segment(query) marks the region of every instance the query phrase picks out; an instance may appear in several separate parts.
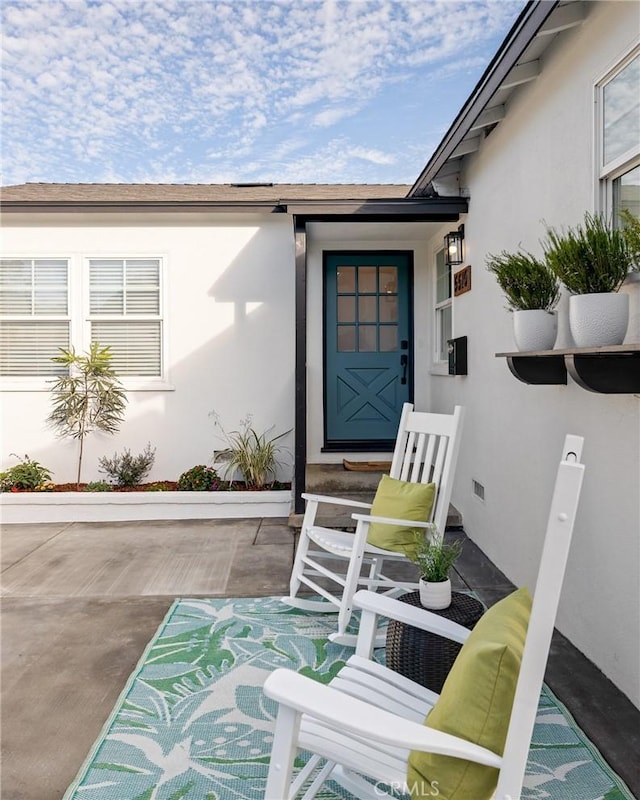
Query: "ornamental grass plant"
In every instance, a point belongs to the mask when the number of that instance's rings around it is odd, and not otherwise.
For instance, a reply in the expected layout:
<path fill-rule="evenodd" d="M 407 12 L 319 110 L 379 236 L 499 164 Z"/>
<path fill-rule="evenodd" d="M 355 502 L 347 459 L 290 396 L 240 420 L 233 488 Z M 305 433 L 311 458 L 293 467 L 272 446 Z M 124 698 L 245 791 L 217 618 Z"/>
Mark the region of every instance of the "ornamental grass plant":
<path fill-rule="evenodd" d="M 268 434 L 272 431 L 273 427 L 258 435 L 252 425 L 252 416 L 248 415 L 240 424 L 240 429 L 228 432 L 223 427 L 217 414 L 212 412 L 215 423 L 220 429 L 228 447 L 214 453 L 213 462 L 226 462 L 225 477 L 232 476 L 234 472 L 239 471 L 242 475 L 248 487 L 252 489 L 262 489 L 274 481 L 277 468 L 279 464 L 277 454 L 281 449 L 277 442 L 291 431 L 286 431 L 276 436 L 269 438 Z"/>

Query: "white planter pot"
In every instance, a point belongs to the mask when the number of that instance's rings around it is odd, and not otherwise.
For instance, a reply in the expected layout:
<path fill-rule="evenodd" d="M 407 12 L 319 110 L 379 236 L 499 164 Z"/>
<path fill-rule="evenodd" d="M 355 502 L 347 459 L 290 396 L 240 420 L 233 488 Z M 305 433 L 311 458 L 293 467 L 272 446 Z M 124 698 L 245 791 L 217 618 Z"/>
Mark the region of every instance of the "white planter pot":
<path fill-rule="evenodd" d="M 424 581 L 420 578 L 419 587 L 420 601 L 423 607 L 434 610 L 438 610 L 450 607 L 452 599 L 450 578 L 442 582 L 435 583 Z"/>
<path fill-rule="evenodd" d="M 628 295 L 624 293 L 613 293 L 597 293 L 571 296 L 569 300 L 569 324 L 572 337 L 577 347 L 593 347 L 623 344 L 628 325 L 629 312 Z"/>
<path fill-rule="evenodd" d="M 553 348 L 556 340 L 557 332 L 557 316 L 555 312 L 549 312 L 539 309 L 517 310 L 513 312 L 514 336 L 517 349 L 522 352 L 528 351 L 549 350 Z"/>

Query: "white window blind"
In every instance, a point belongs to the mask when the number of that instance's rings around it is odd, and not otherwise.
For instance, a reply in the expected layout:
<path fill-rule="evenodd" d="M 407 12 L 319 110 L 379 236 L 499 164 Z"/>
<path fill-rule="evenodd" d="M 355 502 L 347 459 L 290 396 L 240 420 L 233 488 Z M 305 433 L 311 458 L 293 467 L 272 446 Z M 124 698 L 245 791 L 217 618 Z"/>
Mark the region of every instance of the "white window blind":
<path fill-rule="evenodd" d="M 68 264 L 67 259 L 0 259 L 0 375 L 8 377 L 44 377 L 60 375 L 65 369 L 51 360 L 59 354 L 59 348 L 69 349 Z"/>
<path fill-rule="evenodd" d="M 91 329 L 91 340 L 111 348 L 113 367 L 120 376 L 160 377 L 162 373 L 162 321 L 160 311 L 160 259 L 89 259 L 89 306 Z"/>

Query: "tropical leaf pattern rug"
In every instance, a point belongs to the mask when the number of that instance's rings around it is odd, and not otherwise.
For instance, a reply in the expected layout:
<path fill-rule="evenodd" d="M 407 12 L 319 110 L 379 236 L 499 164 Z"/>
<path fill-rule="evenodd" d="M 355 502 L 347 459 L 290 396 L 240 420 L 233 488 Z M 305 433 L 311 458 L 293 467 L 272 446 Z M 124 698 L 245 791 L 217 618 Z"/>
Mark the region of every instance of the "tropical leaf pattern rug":
<path fill-rule="evenodd" d="M 146 650 L 80 772 L 62 800 L 263 800 L 276 706 L 260 690 L 269 671 L 282 666 L 329 681 L 353 651 L 328 642 L 333 615 L 311 614 L 288 608 L 275 598 L 241 599 L 177 599 Z M 529 800 L 634 800 L 620 779 L 613 774 L 561 704 L 546 688 L 541 696 L 523 797 Z M 317 796 L 325 800 L 352 798 L 333 784 Z"/>

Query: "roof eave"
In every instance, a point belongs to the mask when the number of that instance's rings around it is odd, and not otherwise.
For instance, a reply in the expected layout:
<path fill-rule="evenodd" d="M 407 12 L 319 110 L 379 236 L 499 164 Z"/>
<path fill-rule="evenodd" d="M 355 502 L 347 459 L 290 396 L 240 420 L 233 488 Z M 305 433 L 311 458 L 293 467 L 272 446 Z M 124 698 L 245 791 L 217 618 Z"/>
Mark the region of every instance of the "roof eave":
<path fill-rule="evenodd" d="M 438 173 L 459 145 L 489 101 L 518 61 L 545 22 L 559 4 L 557 0 L 530 0 L 525 7 L 464 105 L 423 170 L 408 193 L 408 197 L 415 197 L 426 191 Z"/>
<path fill-rule="evenodd" d="M 222 213 L 286 213 L 286 209 L 282 205 L 273 202 L 263 203 L 254 202 L 250 203 L 223 203 L 208 201 L 52 201 L 36 200 L 32 201 L 22 200 L 0 200 L 0 208 L 2 212 L 55 213 L 61 212 L 84 213 L 107 212 L 113 213 L 134 211 L 139 212 L 171 212 L 214 211 Z"/>
<path fill-rule="evenodd" d="M 459 214 L 467 211 L 467 199 L 460 197 L 440 198 L 409 198 L 358 200 L 285 200 L 265 202 L 240 202 L 236 203 L 208 201 L 90 201 L 0 200 L 0 207 L 4 213 L 79 213 L 174 212 L 185 213 L 197 211 L 219 213 L 267 213 L 288 214 L 309 220 L 336 220 L 347 218 L 362 221 L 386 219 L 411 220 L 445 220 L 457 219 Z"/>

